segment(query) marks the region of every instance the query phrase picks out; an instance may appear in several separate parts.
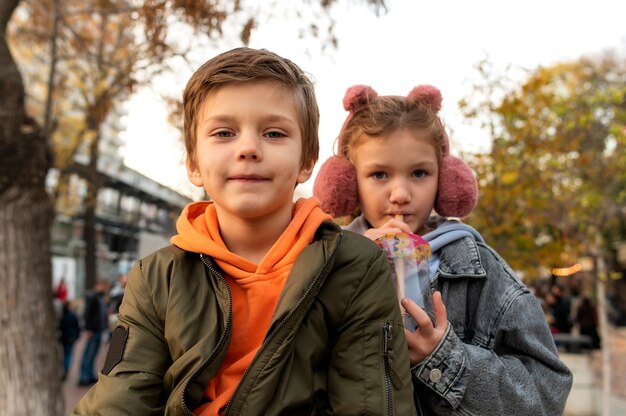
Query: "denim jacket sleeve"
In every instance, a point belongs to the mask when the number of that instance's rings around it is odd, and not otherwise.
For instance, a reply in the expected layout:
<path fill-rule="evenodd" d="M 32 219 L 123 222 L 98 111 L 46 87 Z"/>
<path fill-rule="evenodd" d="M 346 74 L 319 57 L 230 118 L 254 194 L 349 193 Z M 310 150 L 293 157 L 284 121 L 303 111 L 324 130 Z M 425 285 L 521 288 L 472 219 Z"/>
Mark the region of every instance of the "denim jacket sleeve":
<path fill-rule="evenodd" d="M 440 267 L 440 285 L 450 320 L 446 333 L 431 355 L 413 368 L 416 406 L 424 414 L 453 415 L 561 415 L 572 384 L 572 374 L 560 360 L 542 311 L 537 301 L 499 256 L 487 247 L 465 238 L 462 257 L 474 254 L 475 271 L 465 266 L 461 271 L 456 266 L 469 263 L 450 248 Z"/>

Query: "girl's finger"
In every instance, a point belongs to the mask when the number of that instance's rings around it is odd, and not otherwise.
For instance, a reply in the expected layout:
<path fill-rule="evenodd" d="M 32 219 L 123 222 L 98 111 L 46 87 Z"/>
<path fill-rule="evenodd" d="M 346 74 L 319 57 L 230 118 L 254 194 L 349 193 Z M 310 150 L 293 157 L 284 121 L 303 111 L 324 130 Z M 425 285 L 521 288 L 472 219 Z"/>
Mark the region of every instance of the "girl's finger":
<path fill-rule="evenodd" d="M 391 219 L 385 226 L 397 228 L 402 232 L 408 233 L 412 233 L 412 231 L 408 225 L 403 221 L 401 221 L 397 219 Z"/>
<path fill-rule="evenodd" d="M 440 328 L 447 325 L 447 314 L 445 305 L 442 299 L 441 292 L 435 291 L 433 294 L 433 306 L 436 326 Z"/>
<path fill-rule="evenodd" d="M 413 319 L 417 324 L 418 330 L 426 335 L 433 329 L 433 325 L 431 319 L 423 309 L 409 298 L 404 298 L 401 300 L 401 304 L 406 311 Z"/>

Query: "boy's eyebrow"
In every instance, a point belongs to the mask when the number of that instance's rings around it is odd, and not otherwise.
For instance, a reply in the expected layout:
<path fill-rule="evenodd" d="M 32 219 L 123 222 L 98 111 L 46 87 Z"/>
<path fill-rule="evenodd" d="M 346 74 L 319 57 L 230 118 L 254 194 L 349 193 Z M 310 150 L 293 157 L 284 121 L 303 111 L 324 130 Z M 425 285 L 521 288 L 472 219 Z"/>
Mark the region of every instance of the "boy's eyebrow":
<path fill-rule="evenodd" d="M 262 118 L 263 121 L 268 122 L 287 122 L 291 124 L 297 124 L 297 120 L 292 119 L 291 117 L 285 116 L 278 114 L 270 114 Z"/>
<path fill-rule="evenodd" d="M 261 118 L 261 121 L 266 123 L 277 122 L 285 122 L 290 124 L 297 125 L 297 120 L 295 120 L 290 117 L 279 114 L 267 114 Z M 223 123 L 236 122 L 237 118 L 227 114 L 219 114 L 210 116 L 203 120 L 202 124 L 206 124 L 209 122 L 225 122 Z"/>

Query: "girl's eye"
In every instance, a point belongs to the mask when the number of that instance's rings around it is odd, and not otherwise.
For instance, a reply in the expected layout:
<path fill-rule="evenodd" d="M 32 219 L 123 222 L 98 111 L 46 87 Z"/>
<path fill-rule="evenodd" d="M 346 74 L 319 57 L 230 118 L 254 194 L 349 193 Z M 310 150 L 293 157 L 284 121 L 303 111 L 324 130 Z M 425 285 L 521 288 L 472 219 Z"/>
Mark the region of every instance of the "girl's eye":
<path fill-rule="evenodd" d="M 423 170 L 417 170 L 412 173 L 413 178 L 414 177 L 421 178 L 426 176 L 428 174 Z"/>
<path fill-rule="evenodd" d="M 370 174 L 374 179 L 381 180 L 385 179 L 387 176 L 384 172 L 380 171 Z"/>
<path fill-rule="evenodd" d="M 275 130 L 274 130 L 266 132 L 265 134 L 266 136 L 271 139 L 277 139 L 287 136 L 283 132 Z"/>

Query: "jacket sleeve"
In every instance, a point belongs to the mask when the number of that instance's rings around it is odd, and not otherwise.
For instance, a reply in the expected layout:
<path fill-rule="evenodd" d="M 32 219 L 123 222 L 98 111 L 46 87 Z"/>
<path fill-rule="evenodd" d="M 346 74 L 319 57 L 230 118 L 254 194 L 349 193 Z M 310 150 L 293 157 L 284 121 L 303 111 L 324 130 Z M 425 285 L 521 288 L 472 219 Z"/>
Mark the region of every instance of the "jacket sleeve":
<path fill-rule="evenodd" d="M 137 262 L 129 272 L 124 303 L 120 310 L 118 327 L 124 328 L 112 338 L 105 365 L 106 374 L 100 371 L 98 381 L 79 402 L 71 415 L 105 415 L 109 416 L 126 415 L 163 415 L 167 395 L 164 391 L 163 378 L 169 364 L 169 353 L 164 342 L 163 325 L 153 301 L 153 296 L 141 268 L 141 262 Z M 110 368 L 119 358 L 119 362 Z"/>
<path fill-rule="evenodd" d="M 551 335 L 540 307 L 532 294 L 527 291 L 519 291 L 509 299 L 508 306 L 492 325 L 494 329 L 492 345 L 476 345 L 462 342 L 449 325 L 447 333 L 431 355 L 412 369 L 417 399 L 426 414 L 459 415 L 473 414 L 488 415 L 561 415 L 572 384 L 572 374 L 560 360 Z"/>
<path fill-rule="evenodd" d="M 388 265 L 381 252 L 377 252 L 364 276 L 354 279 L 354 287 L 338 329 L 338 335 L 331 353 L 328 377 L 328 388 L 330 403 L 334 414 L 348 415 L 357 414 L 386 415 L 411 415 L 415 414 L 412 396 L 412 388 L 407 349 L 399 306 L 396 297 Z"/>

